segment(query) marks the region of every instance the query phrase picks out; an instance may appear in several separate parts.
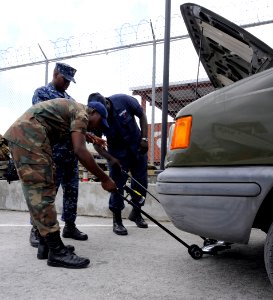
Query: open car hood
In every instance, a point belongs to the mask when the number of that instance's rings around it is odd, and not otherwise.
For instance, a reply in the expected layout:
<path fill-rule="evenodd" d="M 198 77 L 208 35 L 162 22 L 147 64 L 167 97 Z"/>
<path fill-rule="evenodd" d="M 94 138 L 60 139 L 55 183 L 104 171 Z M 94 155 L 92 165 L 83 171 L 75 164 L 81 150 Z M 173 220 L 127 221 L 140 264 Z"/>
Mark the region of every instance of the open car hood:
<path fill-rule="evenodd" d="M 256 73 L 260 72 L 271 67 L 273 63 L 273 49 L 245 30 L 224 18 L 205 8 L 192 3 L 186 3 L 180 6 L 181 12 L 189 34 L 199 57 L 205 69 L 210 80 L 215 88 L 219 88 L 225 86 Z"/>

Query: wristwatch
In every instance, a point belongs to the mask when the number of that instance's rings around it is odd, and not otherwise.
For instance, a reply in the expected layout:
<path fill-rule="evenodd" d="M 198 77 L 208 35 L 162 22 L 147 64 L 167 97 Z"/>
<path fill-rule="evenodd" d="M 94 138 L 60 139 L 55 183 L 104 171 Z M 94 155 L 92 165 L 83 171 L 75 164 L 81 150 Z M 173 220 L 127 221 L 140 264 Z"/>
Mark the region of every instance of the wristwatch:
<path fill-rule="evenodd" d="M 148 138 L 142 137 L 142 140 L 146 141 L 147 142 L 148 142 Z"/>

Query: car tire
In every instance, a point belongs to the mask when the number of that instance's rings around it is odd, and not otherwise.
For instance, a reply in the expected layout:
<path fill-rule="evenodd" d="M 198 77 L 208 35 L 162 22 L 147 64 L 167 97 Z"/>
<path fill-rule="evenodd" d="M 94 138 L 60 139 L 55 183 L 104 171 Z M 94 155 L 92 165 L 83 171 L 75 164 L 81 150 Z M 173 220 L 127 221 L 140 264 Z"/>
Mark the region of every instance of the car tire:
<path fill-rule="evenodd" d="M 269 279 L 272 285 L 273 285 L 273 223 L 272 223 L 268 231 L 266 238 L 264 249 L 264 260 L 265 266 L 268 276 Z"/>

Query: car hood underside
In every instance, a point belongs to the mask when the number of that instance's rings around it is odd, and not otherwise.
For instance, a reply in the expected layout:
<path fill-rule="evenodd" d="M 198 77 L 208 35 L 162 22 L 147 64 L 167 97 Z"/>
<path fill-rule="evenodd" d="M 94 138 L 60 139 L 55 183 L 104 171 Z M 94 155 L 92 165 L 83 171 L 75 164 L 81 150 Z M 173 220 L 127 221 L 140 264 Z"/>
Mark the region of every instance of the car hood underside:
<path fill-rule="evenodd" d="M 218 88 L 232 84 L 232 83 L 269 68 L 272 67 L 273 49 L 245 30 L 231 22 L 209 10 L 197 5 L 190 3 L 186 3 L 180 6 L 181 12 L 191 39 L 203 65 L 214 87 Z"/>

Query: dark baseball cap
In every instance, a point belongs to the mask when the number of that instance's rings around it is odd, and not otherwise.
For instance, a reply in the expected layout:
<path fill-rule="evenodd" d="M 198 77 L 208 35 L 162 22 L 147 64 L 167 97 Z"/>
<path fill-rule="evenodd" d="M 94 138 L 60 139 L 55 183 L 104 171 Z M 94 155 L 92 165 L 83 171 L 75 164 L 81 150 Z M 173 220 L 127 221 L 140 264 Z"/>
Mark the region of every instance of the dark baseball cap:
<path fill-rule="evenodd" d="M 72 82 L 76 83 L 74 76 L 77 70 L 73 68 L 69 65 L 64 63 L 56 63 L 56 69 L 65 79 L 69 81 L 74 81 Z"/>
<path fill-rule="evenodd" d="M 95 93 L 93 93 L 89 95 L 88 99 L 88 103 L 93 102 L 97 102 L 102 103 L 106 108 L 106 98 L 99 93 L 97 92 Z"/>
<path fill-rule="evenodd" d="M 88 105 L 89 108 L 93 108 L 94 109 L 100 114 L 102 118 L 102 122 L 105 127 L 108 128 L 109 128 L 109 125 L 107 121 L 108 113 L 105 107 L 102 103 L 98 102 L 89 102 Z"/>

